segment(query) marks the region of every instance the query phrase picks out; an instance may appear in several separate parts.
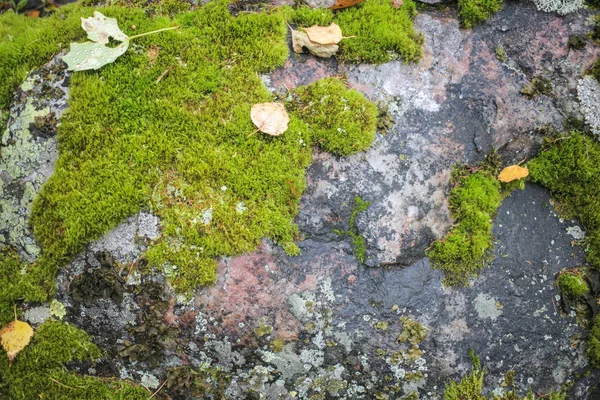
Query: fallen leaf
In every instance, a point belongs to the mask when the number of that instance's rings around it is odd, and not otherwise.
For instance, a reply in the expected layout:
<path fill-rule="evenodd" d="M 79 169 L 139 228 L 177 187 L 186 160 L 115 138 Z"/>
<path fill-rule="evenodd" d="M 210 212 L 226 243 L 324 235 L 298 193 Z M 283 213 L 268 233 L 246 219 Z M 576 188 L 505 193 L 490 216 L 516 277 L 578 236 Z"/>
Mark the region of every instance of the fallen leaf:
<path fill-rule="evenodd" d="M 390 0 L 390 3 L 393 8 L 399 8 L 403 5 L 403 1 L 401 0 Z"/>
<path fill-rule="evenodd" d="M 350 7 L 365 1 L 366 0 L 338 0 L 334 5 L 329 8 L 329 9 L 333 10 L 338 9 Z"/>
<path fill-rule="evenodd" d="M 329 44 L 325 45 L 312 42 L 306 33 L 302 31 L 292 29 L 292 40 L 293 50 L 297 53 L 303 53 L 305 48 L 312 54 L 319 57 L 326 58 L 330 58 L 338 51 L 339 47 L 337 44 Z"/>
<path fill-rule="evenodd" d="M 339 43 L 343 37 L 341 28 L 337 24 L 333 23 L 329 26 L 325 27 L 315 25 L 309 28 L 304 29 L 310 41 L 317 44 L 327 45 Z"/>
<path fill-rule="evenodd" d="M 15 320 L 6 325 L 0 332 L 0 339 L 2 346 L 5 350 L 10 361 L 12 362 L 16 355 L 28 345 L 33 335 L 33 330 L 28 323 L 21 321 Z"/>
<path fill-rule="evenodd" d="M 273 136 L 278 136 L 282 134 L 287 130 L 289 121 L 289 116 L 282 103 L 268 102 L 270 103 L 261 103 L 253 105 L 251 112 L 251 119 L 260 131 Z"/>
<path fill-rule="evenodd" d="M 518 165 L 513 165 L 507 167 L 502 170 L 498 176 L 498 180 L 505 183 L 509 182 L 526 177 L 530 174 L 527 168 L 521 167 Z"/>
<path fill-rule="evenodd" d="M 77 71 L 81 71 L 100 68 L 105 65 L 113 62 L 120 56 L 125 53 L 129 45 L 129 41 L 125 41 L 118 46 L 111 48 L 99 43 L 88 42 L 82 43 L 71 43 L 70 52 L 62 58 L 68 65 L 68 70 Z"/>
<path fill-rule="evenodd" d="M 81 18 L 82 22 L 82 27 L 88 34 L 88 38 L 92 41 L 98 43 L 105 44 L 109 43 L 109 39 L 110 37 L 121 42 L 125 41 L 129 39 L 119 28 L 116 19 L 112 18 L 108 18 L 96 10 L 92 17 L 86 18 L 88 19 Z"/>
<path fill-rule="evenodd" d="M 27 12 L 27 16 L 31 18 L 38 18 L 40 14 L 40 10 L 31 10 Z"/>

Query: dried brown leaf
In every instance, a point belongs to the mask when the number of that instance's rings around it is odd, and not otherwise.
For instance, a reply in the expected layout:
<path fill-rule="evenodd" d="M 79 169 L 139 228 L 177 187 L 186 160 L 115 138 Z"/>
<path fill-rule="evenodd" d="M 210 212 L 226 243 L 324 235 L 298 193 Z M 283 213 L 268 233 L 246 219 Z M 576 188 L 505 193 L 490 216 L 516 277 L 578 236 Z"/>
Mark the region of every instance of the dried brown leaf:
<path fill-rule="evenodd" d="M 310 41 L 314 43 L 324 45 L 337 44 L 341 41 L 343 37 L 341 28 L 337 24 L 333 23 L 329 26 L 325 27 L 315 25 L 309 28 L 304 29 Z"/>
<path fill-rule="evenodd" d="M 312 54 L 319 57 L 326 58 L 330 58 L 338 51 L 339 47 L 337 44 L 329 44 L 325 45 L 312 42 L 306 33 L 302 31 L 292 29 L 292 38 L 293 50 L 297 53 L 304 53 L 304 47 Z"/>
<path fill-rule="evenodd" d="M 282 103 L 267 102 L 269 103 L 261 103 L 253 105 L 251 112 L 251 119 L 260 131 L 273 136 L 278 136 L 282 134 L 287 130 L 289 121 L 289 116 Z"/>

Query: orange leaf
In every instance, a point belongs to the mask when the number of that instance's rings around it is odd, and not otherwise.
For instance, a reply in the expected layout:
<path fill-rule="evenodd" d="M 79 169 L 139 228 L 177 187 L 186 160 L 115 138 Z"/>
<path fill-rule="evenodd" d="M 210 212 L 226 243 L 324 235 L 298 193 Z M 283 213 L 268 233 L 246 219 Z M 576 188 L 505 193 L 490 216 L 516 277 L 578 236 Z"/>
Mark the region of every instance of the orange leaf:
<path fill-rule="evenodd" d="M 513 165 L 507 167 L 502 170 L 498 176 L 498 180 L 505 183 L 520 179 L 528 176 L 529 172 L 527 168 L 521 167 L 518 165 Z"/>
<path fill-rule="evenodd" d="M 27 16 L 31 18 L 38 18 L 40 13 L 40 11 L 38 10 L 32 10 L 27 12 Z"/>
<path fill-rule="evenodd" d="M 5 350 L 10 361 L 14 359 L 18 353 L 28 345 L 33 334 L 33 330 L 28 323 L 21 321 L 15 320 L 5 326 L 0 332 L 0 339 L 2 346 Z"/>
<path fill-rule="evenodd" d="M 333 10 L 338 9 L 350 7 L 365 1 L 366 0 L 337 0 L 337 2 L 332 6 L 329 9 Z"/>

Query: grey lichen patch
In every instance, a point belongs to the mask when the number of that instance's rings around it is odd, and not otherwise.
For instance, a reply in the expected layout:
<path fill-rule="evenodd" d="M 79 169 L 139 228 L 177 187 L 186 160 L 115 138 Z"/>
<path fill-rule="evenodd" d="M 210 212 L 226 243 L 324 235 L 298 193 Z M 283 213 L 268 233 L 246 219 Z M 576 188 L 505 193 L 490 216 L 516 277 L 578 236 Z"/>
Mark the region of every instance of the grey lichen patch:
<path fill-rule="evenodd" d="M 484 319 L 488 318 L 492 320 L 492 321 L 496 321 L 499 316 L 502 315 L 502 311 L 501 307 L 497 301 L 492 297 L 487 294 L 481 293 L 474 299 L 473 304 L 479 318 Z"/>
<path fill-rule="evenodd" d="M 35 325 L 40 324 L 47 320 L 51 315 L 51 311 L 49 305 L 43 305 L 31 308 L 25 311 L 24 315 L 24 319 L 30 323 Z"/>
<path fill-rule="evenodd" d="M 58 62 L 54 60 L 39 70 L 30 75 L 20 88 L 20 99 L 11 108 L 9 121 L 1 139 L 0 160 L 0 247 L 13 246 L 25 260 L 32 262 L 36 260 L 40 251 L 28 226 L 32 202 L 42 186 L 52 173 L 57 155 L 57 150 L 55 133 L 58 120 L 66 108 L 68 93 L 65 81 L 69 75 L 59 67 Z"/>
<path fill-rule="evenodd" d="M 585 76 L 579 81 L 577 89 L 577 96 L 581 106 L 581 110 L 585 118 L 586 123 L 589 125 L 593 133 L 598 137 L 600 137 L 600 83 L 591 76 Z"/>

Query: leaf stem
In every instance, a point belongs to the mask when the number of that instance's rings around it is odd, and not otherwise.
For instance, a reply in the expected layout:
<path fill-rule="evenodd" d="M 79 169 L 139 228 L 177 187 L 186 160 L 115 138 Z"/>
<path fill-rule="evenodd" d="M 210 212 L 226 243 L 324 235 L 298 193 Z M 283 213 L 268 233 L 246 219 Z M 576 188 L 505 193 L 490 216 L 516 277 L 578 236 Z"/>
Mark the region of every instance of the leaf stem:
<path fill-rule="evenodd" d="M 129 37 L 129 41 L 130 40 L 148 35 L 164 31 L 172 30 L 177 29 L 180 27 L 178 26 L 174 26 L 176 27 L 171 27 L 159 29 L 157 30 L 144 33 L 132 36 Z"/>

